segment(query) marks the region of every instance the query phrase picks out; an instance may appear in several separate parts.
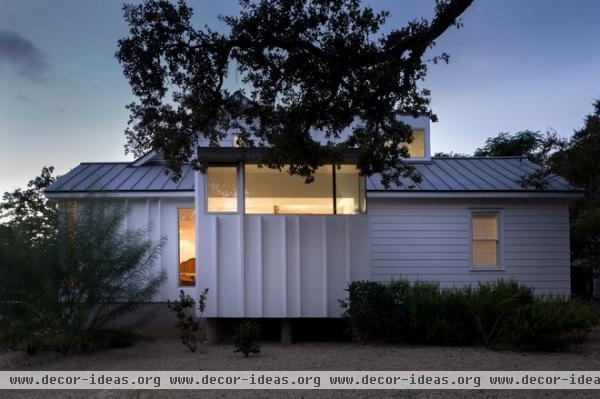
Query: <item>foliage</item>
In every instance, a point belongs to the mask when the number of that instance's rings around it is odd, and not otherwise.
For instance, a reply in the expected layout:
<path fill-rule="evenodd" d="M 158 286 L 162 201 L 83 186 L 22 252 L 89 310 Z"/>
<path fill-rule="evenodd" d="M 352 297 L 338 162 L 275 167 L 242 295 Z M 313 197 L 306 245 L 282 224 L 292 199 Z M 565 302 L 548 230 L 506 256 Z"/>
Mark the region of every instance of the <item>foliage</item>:
<path fill-rule="evenodd" d="M 245 320 L 236 325 L 234 331 L 233 338 L 235 350 L 234 352 L 241 352 L 246 358 L 251 354 L 256 354 L 260 353 L 260 345 L 259 341 L 260 337 L 260 327 L 256 322 Z"/>
<path fill-rule="evenodd" d="M 485 157 L 492 156 L 524 156 L 533 161 L 536 159 L 542 142 L 543 136 L 538 132 L 527 130 L 516 133 L 512 135 L 508 133 L 499 133 L 496 137 L 488 138 L 482 148 L 477 148 L 473 156 Z"/>
<path fill-rule="evenodd" d="M 594 102 L 594 111 L 585 117 L 584 126 L 580 130 L 576 131 L 569 141 L 564 145 L 563 149 L 552 156 L 549 165 L 548 170 L 563 177 L 576 187 L 584 190 L 585 196 L 578 200 L 573 210 L 571 220 L 571 239 L 572 263 L 574 267 L 592 270 L 595 277 L 600 276 L 600 159 L 598 155 L 600 151 L 600 99 Z"/>
<path fill-rule="evenodd" d="M 476 339 L 474 326 L 469 311 L 470 291 L 450 290 L 440 290 L 438 283 L 422 282 L 416 282 L 405 291 L 403 302 L 405 311 L 408 315 L 408 320 L 405 330 L 405 337 L 408 341 L 426 344 L 453 345 L 465 345 L 472 344 Z"/>
<path fill-rule="evenodd" d="M 344 302 L 346 310 L 345 315 L 356 338 L 361 340 L 365 336 L 386 340 L 396 340 L 402 338 L 408 341 L 423 344 L 452 345 L 466 345 L 479 344 L 496 349 L 534 349 L 547 350 L 568 349 L 581 343 L 594 325 L 598 324 L 598 312 L 588 304 L 577 301 L 551 297 L 536 297 L 531 289 L 512 281 L 500 280 L 494 283 L 481 284 L 476 288 L 452 289 L 441 289 L 437 283 L 423 282 L 409 283 L 405 281 L 393 282 L 389 285 L 372 282 L 353 282 L 348 286 L 349 299 Z M 389 316 L 389 322 L 395 324 L 392 328 L 380 319 Z"/>
<path fill-rule="evenodd" d="M 404 290 L 408 285 L 404 280 L 385 285 L 375 282 L 351 282 L 347 288 L 348 300 L 340 300 L 341 307 L 346 309 L 344 315 L 348 322 L 351 331 L 355 339 L 364 344 L 373 339 L 390 339 L 399 333 L 398 328 L 404 324 L 402 308 L 398 306 L 398 301 L 402 299 Z"/>
<path fill-rule="evenodd" d="M 474 0 L 437 0 L 433 20 L 415 19 L 403 27 L 392 29 L 384 27 L 388 12 L 378 12 L 356 0 L 240 0 L 241 11 L 238 16 L 220 17 L 228 30 L 225 34 L 210 28 L 196 29 L 192 23 L 192 10 L 184 1 L 148 0 L 140 4 L 124 6 L 124 17 L 130 28 L 128 36 L 119 40 L 117 57 L 138 101 L 128 105 L 130 116 L 126 150 L 138 155 L 152 148 L 163 153 L 170 168 L 180 177 L 182 163 L 191 159 L 195 167 L 204 168 L 206 160 L 196 150 L 198 131 L 215 146 L 228 130 L 238 134 L 241 146 L 262 148 L 260 162 L 274 168 L 289 167 L 288 171 L 312 181 L 316 169 L 326 163 L 340 163 L 347 149 L 354 148 L 358 155 L 358 166 L 364 176 L 381 172 L 384 185 L 410 175 L 417 179 L 414 169 L 401 160 L 408 152 L 402 144 L 412 140 L 411 128 L 397 119 L 400 114 L 423 115 L 436 119 L 430 107 L 430 91 L 420 87 L 429 62 L 449 61 L 446 53 L 426 60 L 423 55 L 448 28 L 460 25 L 459 18 Z M 247 90 L 250 100 L 239 91 L 233 95 L 222 86 L 229 72 L 235 70 L 240 76 L 241 83 Z M 311 135 L 316 131 L 323 131 L 326 142 L 324 146 Z M 343 131 L 349 132 L 349 136 L 341 137 Z"/>
<path fill-rule="evenodd" d="M 523 319 L 520 327 L 523 331 L 522 341 L 521 345 L 526 348 L 530 348 L 549 351 L 569 349 L 582 343 L 586 338 L 591 328 L 598 324 L 599 320 L 598 310 L 589 304 L 578 300 L 570 300 L 550 297 L 543 300 L 535 300 L 529 311 L 529 317 Z"/>
<path fill-rule="evenodd" d="M 32 243 L 45 239 L 49 239 L 55 236 L 57 232 L 57 209 L 56 205 L 53 201 L 48 202 L 44 194 L 44 190 L 57 179 L 53 175 L 54 167 L 43 167 L 40 176 L 30 180 L 26 189 L 17 189 L 12 192 L 5 192 L 0 203 L 0 222 L 10 227 L 14 227 L 18 226 L 19 231 L 28 235 Z"/>
<path fill-rule="evenodd" d="M 528 319 L 527 310 L 535 303 L 535 298 L 531 288 L 521 285 L 514 281 L 508 281 L 500 280 L 493 284 L 480 284 L 477 290 L 471 290 L 469 308 L 478 336 L 478 342 L 488 347 L 499 348 L 518 348 L 522 341 L 522 323 Z"/>
<path fill-rule="evenodd" d="M 591 201 L 596 203 L 600 202 L 600 158 L 598 155 L 600 152 L 600 98 L 594 102 L 594 111 L 585 117 L 584 123 L 584 127 L 576 131 L 570 139 L 565 145 L 562 151 L 558 152 L 552 157 L 550 166 L 553 171 L 566 179 L 574 185 L 585 190 L 586 194 L 586 200 Z"/>
<path fill-rule="evenodd" d="M 453 151 L 448 152 L 450 153 L 442 152 L 437 152 L 432 156 L 437 157 L 454 158 L 458 158 L 469 157 L 469 154 L 455 152 Z"/>
<path fill-rule="evenodd" d="M 178 301 L 169 302 L 168 306 L 176 313 L 177 320 L 176 327 L 181 330 L 181 339 L 183 344 L 186 345 L 191 352 L 195 352 L 198 346 L 199 334 L 201 330 L 199 318 L 195 314 L 195 309 L 196 301 L 188 294 L 186 295 L 183 290 L 180 290 L 180 296 Z M 207 288 L 199 295 L 198 306 L 201 318 L 206 308 L 206 300 L 208 292 Z"/>
<path fill-rule="evenodd" d="M 142 231 L 123 231 L 122 227 L 126 209 L 117 203 L 90 201 L 82 201 L 76 218 L 70 218 L 62 211 L 55 228 L 58 234 L 46 238 L 35 245 L 30 244 L 32 232 L 27 225 L 15 224 L 0 230 L 7 234 L 0 244 L 0 299 L 2 331 L 0 339 L 33 352 L 39 349 L 53 348 L 65 354 L 73 350 L 92 349 L 100 345 L 122 340 L 130 326 L 115 327 L 114 323 L 122 316 L 135 310 L 140 304 L 150 300 L 166 277 L 163 272 L 156 274 L 151 271 L 152 263 L 162 248 L 162 243 L 156 245 L 146 239 L 146 233 Z"/>

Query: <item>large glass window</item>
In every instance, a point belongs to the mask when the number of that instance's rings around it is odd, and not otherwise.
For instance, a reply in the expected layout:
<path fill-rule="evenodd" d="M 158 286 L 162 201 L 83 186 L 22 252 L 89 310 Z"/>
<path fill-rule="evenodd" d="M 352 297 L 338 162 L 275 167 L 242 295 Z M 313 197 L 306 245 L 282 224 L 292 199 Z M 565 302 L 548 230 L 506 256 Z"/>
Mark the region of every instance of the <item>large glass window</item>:
<path fill-rule="evenodd" d="M 415 158 L 421 158 L 425 157 L 425 132 L 422 130 L 413 130 L 413 141 L 407 145 L 410 157 Z"/>
<path fill-rule="evenodd" d="M 207 181 L 207 208 L 208 212 L 237 212 L 237 167 L 233 166 L 215 166 L 208 168 L 206 177 Z"/>
<path fill-rule="evenodd" d="M 318 169 L 315 176 L 315 180 L 307 185 L 304 178 L 296 175 L 290 175 L 286 172 L 255 165 L 245 165 L 245 211 L 249 214 L 333 214 L 333 168 L 325 166 Z"/>
<path fill-rule="evenodd" d="M 336 214 L 355 214 L 366 212 L 365 189 L 365 179 L 359 176 L 359 171 L 355 165 L 341 165 L 341 168 L 335 170 L 336 190 Z"/>
<path fill-rule="evenodd" d="M 195 210 L 192 209 L 183 208 L 178 210 L 179 238 L 179 286 L 195 286 L 196 280 L 196 261 L 195 238 Z"/>
<path fill-rule="evenodd" d="M 335 168 L 331 165 L 326 165 L 318 169 L 313 182 L 306 185 L 304 178 L 296 175 L 290 175 L 285 171 L 280 171 L 256 165 L 245 165 L 245 212 L 249 214 L 355 214 L 365 212 L 365 195 L 364 178 L 360 177 L 355 165 L 342 165 L 340 169 Z"/>
<path fill-rule="evenodd" d="M 499 245 L 498 222 L 498 212 L 488 212 L 486 213 L 472 213 L 472 262 L 474 267 L 491 268 L 498 267 L 499 262 L 498 249 Z"/>

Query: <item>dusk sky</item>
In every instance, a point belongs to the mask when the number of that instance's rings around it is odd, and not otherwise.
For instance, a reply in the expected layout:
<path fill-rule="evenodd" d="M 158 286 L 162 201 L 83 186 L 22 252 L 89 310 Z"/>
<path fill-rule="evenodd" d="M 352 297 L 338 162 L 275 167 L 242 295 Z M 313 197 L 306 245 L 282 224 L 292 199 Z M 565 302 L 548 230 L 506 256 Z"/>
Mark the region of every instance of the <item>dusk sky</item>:
<path fill-rule="evenodd" d="M 424 87 L 431 88 L 433 107 L 440 121 L 432 126 L 432 151 L 451 151 L 471 153 L 489 137 L 502 132 L 514 132 L 527 129 L 545 131 L 551 127 L 566 136 L 582 125 L 583 117 L 592 110 L 592 101 L 600 96 L 600 0 L 477 0 L 464 15 L 462 29 L 451 29 L 440 39 L 432 54 L 448 52 L 451 56 L 449 65 L 431 66 Z M 125 105 L 133 100 L 129 87 L 114 56 L 118 39 L 126 34 L 127 27 L 123 20 L 120 1 L 98 0 L 46 1 L 0 0 L 0 193 L 24 185 L 46 165 L 54 165 L 60 175 L 84 161 L 116 161 L 133 159 L 124 155 L 125 129 L 128 116 Z M 431 17 L 435 0 L 407 1 L 372 1 L 375 8 L 389 10 L 392 14 L 386 26 L 390 29 L 416 17 Z M 198 27 L 207 24 L 216 27 L 218 14 L 235 14 L 238 9 L 236 0 L 191 1 Z M 236 80 L 234 75 L 227 81 L 230 88 L 235 89 Z"/>

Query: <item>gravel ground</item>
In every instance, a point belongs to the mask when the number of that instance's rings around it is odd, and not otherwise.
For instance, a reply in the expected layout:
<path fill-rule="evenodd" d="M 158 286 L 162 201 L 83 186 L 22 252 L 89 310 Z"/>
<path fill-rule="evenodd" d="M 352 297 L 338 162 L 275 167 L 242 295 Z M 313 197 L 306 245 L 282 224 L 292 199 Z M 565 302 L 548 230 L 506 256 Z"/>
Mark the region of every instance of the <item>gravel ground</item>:
<path fill-rule="evenodd" d="M 379 344 L 363 346 L 352 343 L 296 343 L 290 346 L 277 343 L 264 343 L 260 357 L 246 358 L 232 352 L 232 345 L 226 344 L 204 347 L 205 353 L 190 353 L 177 339 L 159 339 L 137 343 L 133 347 L 65 357 L 54 354 L 28 356 L 22 353 L 0 353 L 0 370 L 600 370 L 600 330 L 595 330 L 589 340 L 575 352 L 563 353 L 531 353 L 495 352 L 479 347 L 460 348 Z M 531 397 L 554 398 L 599 398 L 599 393 L 592 391 L 457 391 L 307 391 L 190 391 L 107 391 L 0 391 L 0 397 L 50 398 L 168 398 L 191 397 L 214 398 L 262 398 L 275 397 L 298 398 L 348 398 L 352 397 L 397 398 L 527 398 Z"/>

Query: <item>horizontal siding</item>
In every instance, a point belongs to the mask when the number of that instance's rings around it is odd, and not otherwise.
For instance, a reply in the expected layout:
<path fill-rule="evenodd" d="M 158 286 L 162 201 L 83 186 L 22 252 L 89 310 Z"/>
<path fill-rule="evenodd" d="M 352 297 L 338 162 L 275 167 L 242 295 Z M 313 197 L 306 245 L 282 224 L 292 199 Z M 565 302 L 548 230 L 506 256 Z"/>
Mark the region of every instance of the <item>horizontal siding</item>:
<path fill-rule="evenodd" d="M 376 281 L 387 281 L 399 279 L 437 281 L 444 287 L 474 286 L 481 282 L 491 282 L 500 279 L 515 279 L 535 289 L 536 293 L 570 294 L 570 266 L 568 203 L 552 200 L 531 202 L 520 200 L 493 201 L 445 200 L 418 201 L 401 199 L 369 199 L 369 208 L 372 278 Z M 500 209 L 502 216 L 502 260 L 504 271 L 471 271 L 470 248 L 470 210 L 480 208 Z"/>

